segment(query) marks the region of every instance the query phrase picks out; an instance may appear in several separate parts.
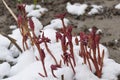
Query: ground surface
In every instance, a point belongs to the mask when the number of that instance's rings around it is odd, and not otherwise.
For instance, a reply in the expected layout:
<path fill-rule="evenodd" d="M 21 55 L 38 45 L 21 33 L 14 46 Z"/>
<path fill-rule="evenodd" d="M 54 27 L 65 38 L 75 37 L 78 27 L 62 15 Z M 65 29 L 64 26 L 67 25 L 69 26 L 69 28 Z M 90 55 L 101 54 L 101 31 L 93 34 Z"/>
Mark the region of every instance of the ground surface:
<path fill-rule="evenodd" d="M 118 12 L 114 12 L 113 7 L 115 5 L 119 3 L 120 3 L 120 0 L 87 0 L 89 1 L 85 0 L 87 1 L 84 3 L 93 4 L 102 4 L 106 9 L 105 13 L 100 15 L 89 17 L 85 16 L 81 16 L 79 17 L 68 14 L 67 14 L 66 18 L 68 18 L 75 27 L 74 30 L 74 32 L 78 32 L 77 33 L 82 30 L 83 31 L 87 31 L 85 30 L 91 27 L 95 26 L 101 29 L 102 29 L 103 32 L 101 42 L 102 44 L 106 45 L 109 50 L 110 54 L 110 58 L 113 58 L 116 62 L 120 63 L 120 19 L 119 10 Z M 38 3 L 42 5 L 44 7 L 48 8 L 49 12 L 45 13 L 45 15 L 41 18 L 39 19 L 42 21 L 43 25 L 45 25 L 49 24 L 50 20 L 54 18 L 55 15 L 59 13 L 66 12 L 66 5 L 67 1 L 71 1 L 72 3 L 79 2 L 84 2 L 81 0 L 48 0 L 48 2 L 46 3 L 42 3 L 38 0 Z M 1 0 L 0 1 L 0 31 L 2 31 L 6 33 L 10 33 L 12 31 L 9 28 L 10 25 L 12 25 L 16 24 L 15 21 L 4 6 Z M 11 9 L 17 14 L 16 4 L 17 4 L 16 0 L 5 0 Z M 30 4 L 32 3 L 32 0 L 23 0 L 25 3 Z M 118 41 L 118 43 L 115 43 L 116 38 Z"/>

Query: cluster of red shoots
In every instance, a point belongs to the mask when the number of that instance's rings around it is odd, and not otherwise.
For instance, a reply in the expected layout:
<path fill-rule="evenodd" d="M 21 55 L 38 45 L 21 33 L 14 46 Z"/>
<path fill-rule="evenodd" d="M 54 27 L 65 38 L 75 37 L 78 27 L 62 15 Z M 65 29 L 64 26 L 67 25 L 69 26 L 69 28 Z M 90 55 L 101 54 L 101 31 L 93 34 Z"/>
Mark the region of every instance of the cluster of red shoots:
<path fill-rule="evenodd" d="M 84 64 L 88 64 L 91 71 L 92 71 L 90 60 L 91 60 L 96 70 L 96 73 L 95 74 L 100 78 L 102 74 L 103 62 L 104 54 L 104 50 L 103 50 L 101 55 L 100 50 L 99 43 L 100 39 L 100 35 L 98 34 L 96 34 L 97 28 L 96 27 L 92 27 L 92 31 L 88 34 L 83 33 L 85 32 L 80 32 L 80 46 L 81 50 L 80 48 L 81 52 L 80 50 L 80 56 L 83 57 L 84 61 Z"/>
<path fill-rule="evenodd" d="M 59 66 L 59 64 L 58 64 L 56 59 L 48 47 L 47 43 L 50 43 L 50 39 L 48 39 L 48 38 L 44 36 L 44 31 L 42 35 L 36 36 L 35 32 L 34 31 L 34 27 L 35 29 L 34 23 L 31 18 L 27 18 L 25 9 L 25 5 L 24 4 L 20 4 L 19 6 L 18 4 L 18 8 L 20 12 L 20 13 L 18 17 L 18 26 L 22 36 L 22 41 L 23 49 L 24 51 L 29 49 L 28 46 L 27 40 L 30 39 L 31 41 L 31 45 L 33 46 L 34 44 L 37 48 L 40 56 L 40 58 L 36 57 L 37 60 L 41 59 L 39 60 L 41 60 L 45 75 L 44 75 L 40 73 L 38 74 L 43 77 L 47 77 L 48 76 L 45 66 L 45 62 L 44 61 L 45 57 L 45 53 L 43 49 L 41 48 L 40 44 L 43 43 L 44 43 L 45 47 L 47 51 L 53 59 L 55 61 L 55 65 L 51 65 L 51 68 L 53 68 L 52 71 L 52 73 L 54 68 L 55 70 L 55 66 Z M 30 25 L 30 29 L 29 27 Z"/>
<path fill-rule="evenodd" d="M 18 17 L 18 26 L 20 31 L 23 38 L 22 39 L 23 49 L 24 51 L 28 49 L 27 39 L 30 39 L 31 41 L 31 45 L 35 45 L 37 48 L 40 56 L 40 61 L 41 60 L 45 75 L 44 75 L 40 73 L 38 74 L 43 77 L 47 77 L 48 75 L 45 67 L 45 63 L 44 61 L 45 57 L 45 53 L 43 49 L 41 48 L 40 44 L 43 43 L 44 43 L 45 46 L 47 51 L 51 56 L 55 62 L 55 64 L 51 65 L 51 71 L 54 77 L 56 77 L 55 73 L 54 75 L 54 70 L 57 70 L 57 68 L 61 68 L 61 60 L 59 64 L 58 63 L 55 57 L 52 53 L 50 49 L 48 47 L 47 43 L 50 42 L 50 39 L 49 39 L 44 36 L 44 31 L 42 35 L 36 36 L 35 32 L 34 31 L 34 24 L 31 18 L 27 18 L 25 10 L 25 5 L 23 4 L 21 4 L 17 6 L 20 11 L 20 13 Z M 92 32 L 87 35 L 85 33 L 81 32 L 80 35 L 80 39 L 79 41 L 76 37 L 75 41 L 77 45 L 80 43 L 80 56 L 83 57 L 84 61 L 84 63 L 89 65 L 91 71 L 91 65 L 90 60 L 92 61 L 95 67 L 96 71 L 96 75 L 99 77 L 101 77 L 103 64 L 104 52 L 104 50 L 103 49 L 102 56 L 100 56 L 100 51 L 99 44 L 100 36 L 96 34 L 96 29 L 94 26 L 92 29 Z M 61 56 L 64 62 L 67 66 L 71 66 L 72 69 L 74 74 L 75 74 L 75 69 L 76 63 L 74 55 L 73 45 L 72 40 L 72 26 L 66 26 L 64 23 L 64 18 L 66 14 L 66 13 L 58 15 L 56 17 L 61 19 L 63 26 L 63 27 L 60 32 L 56 32 L 56 41 L 60 40 L 61 42 L 62 49 L 63 53 Z M 37 57 L 36 58 L 38 61 L 39 59 L 38 57 Z M 98 52 L 98 58 L 97 56 L 96 52 L 97 54 Z M 30 25 L 30 30 L 29 28 Z M 89 46 L 89 51 L 88 49 Z M 28 24 L 29 22 L 29 26 Z M 33 33 L 30 33 L 31 32 Z"/>
<path fill-rule="evenodd" d="M 56 41 L 60 40 L 61 42 L 62 49 L 63 53 L 63 55 L 61 55 L 64 62 L 64 65 L 65 63 L 68 67 L 70 65 L 75 75 L 75 71 L 74 68 L 76 65 L 74 54 L 73 46 L 72 39 L 72 26 L 66 26 L 64 22 L 64 18 L 66 14 L 66 13 L 58 15 L 56 17 L 61 19 L 63 25 L 63 29 L 62 27 L 61 32 L 57 32 L 56 35 Z"/>

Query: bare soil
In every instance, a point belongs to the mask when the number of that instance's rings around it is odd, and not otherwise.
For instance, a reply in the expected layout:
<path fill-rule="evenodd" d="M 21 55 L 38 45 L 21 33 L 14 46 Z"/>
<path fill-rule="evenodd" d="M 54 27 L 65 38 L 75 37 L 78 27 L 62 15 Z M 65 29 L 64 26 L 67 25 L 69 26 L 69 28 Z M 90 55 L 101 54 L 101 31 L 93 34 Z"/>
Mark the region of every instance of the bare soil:
<path fill-rule="evenodd" d="M 103 31 L 102 36 L 101 43 L 106 46 L 107 46 L 108 49 L 110 54 L 110 58 L 114 59 L 116 62 L 120 63 L 120 11 L 114 11 L 113 8 L 116 4 L 120 3 L 120 0 L 50 0 L 46 1 L 48 2 L 42 3 L 38 0 L 38 4 L 40 4 L 44 7 L 48 8 L 49 11 L 42 17 L 40 19 L 44 26 L 48 24 L 51 20 L 52 19 L 56 17 L 53 17 L 57 14 L 61 13 L 66 12 L 66 3 L 69 1 L 72 3 L 78 2 L 83 3 L 83 2 L 89 4 L 99 4 L 103 5 L 106 9 L 106 10 L 103 14 L 99 15 L 91 16 L 92 17 L 84 16 L 75 16 L 68 14 L 67 14 L 66 18 L 68 18 L 71 22 L 71 23 L 74 27 L 73 33 L 79 33 L 81 31 L 85 31 L 90 28 L 94 26 L 101 29 Z M 10 14 L 5 7 L 2 2 L 2 0 L 0 0 L 0 31 L 7 33 L 7 34 L 12 32 L 11 31 L 9 28 L 10 25 L 12 25 L 16 24 L 15 20 L 13 18 Z M 5 0 L 9 6 L 16 14 L 17 16 L 17 10 L 16 8 L 17 0 Z M 23 0 L 25 3 L 30 4 L 32 3 L 32 0 Z M 118 40 L 118 42 L 114 41 L 117 40 Z"/>

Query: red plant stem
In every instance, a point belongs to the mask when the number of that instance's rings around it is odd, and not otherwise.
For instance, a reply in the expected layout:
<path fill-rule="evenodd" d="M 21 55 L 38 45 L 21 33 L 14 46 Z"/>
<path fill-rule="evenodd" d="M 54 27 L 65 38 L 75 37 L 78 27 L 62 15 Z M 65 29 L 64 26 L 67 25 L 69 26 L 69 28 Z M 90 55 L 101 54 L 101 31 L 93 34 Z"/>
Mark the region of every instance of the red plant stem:
<path fill-rule="evenodd" d="M 74 65 L 75 67 L 76 65 L 75 58 L 74 58 L 73 45 L 71 41 L 70 43 L 70 50 L 72 57 Z M 62 19 L 61 19 L 63 26 L 63 32 L 66 38 L 66 27 L 64 22 L 64 18 Z M 66 45 L 61 44 L 63 45 L 62 46 L 63 52 L 67 51 L 66 50 Z"/>
<path fill-rule="evenodd" d="M 55 75 L 53 70 L 51 70 L 52 74 L 56 79 L 58 77 Z"/>
<path fill-rule="evenodd" d="M 65 45 L 61 43 L 63 52 L 64 54 L 66 51 L 66 46 Z"/>
<path fill-rule="evenodd" d="M 47 77 L 47 73 L 44 62 L 45 61 L 41 60 L 44 71 L 46 77 Z M 41 54 L 42 52 L 40 47 L 39 44 L 35 44 L 38 49 L 39 53 Z M 42 57 L 40 54 L 41 59 Z"/>
<path fill-rule="evenodd" d="M 42 60 L 43 67 L 45 74 L 46 78 L 48 76 L 47 73 L 44 62 Z"/>
<path fill-rule="evenodd" d="M 99 44 L 97 44 L 98 54 L 98 63 L 100 66 L 101 61 L 100 52 Z"/>
<path fill-rule="evenodd" d="M 85 46 L 85 50 L 87 51 L 84 51 L 88 54 L 86 54 L 89 67 L 92 72 L 92 70 L 91 65 L 89 59 L 89 54 L 87 50 L 87 46 Z"/>
<path fill-rule="evenodd" d="M 101 65 L 100 63 L 101 68 L 100 71 L 102 74 L 103 63 L 104 55 L 104 51 L 103 49 L 101 60 Z"/>
<path fill-rule="evenodd" d="M 65 32 L 66 28 L 65 26 L 64 19 L 60 19 L 62 20 L 63 28 L 63 32 Z"/>
<path fill-rule="evenodd" d="M 96 49 L 93 49 L 93 56 L 94 58 L 93 63 L 95 67 L 96 71 L 96 75 L 100 78 L 101 76 L 101 72 L 99 70 L 99 65 L 97 61 L 96 54 Z"/>
<path fill-rule="evenodd" d="M 66 64 L 68 66 L 69 66 L 67 61 L 66 61 L 62 55 L 61 56 L 63 60 L 65 65 Z"/>
<path fill-rule="evenodd" d="M 42 54 L 42 52 L 39 44 L 35 42 L 37 41 L 35 39 L 34 37 L 34 41 L 37 48 L 40 54 L 40 58 L 42 58 L 41 52 Z M 41 60 L 44 72 L 46 77 L 48 76 L 47 73 L 44 62 L 45 61 Z M 32 31 L 33 36 L 36 37 L 35 33 Z"/>
<path fill-rule="evenodd" d="M 85 57 L 87 57 L 86 54 L 84 46 L 83 47 L 83 55 L 85 65 L 86 63 L 87 58 Z"/>
<path fill-rule="evenodd" d="M 69 61 L 72 68 L 74 75 L 76 73 L 71 61 L 70 57 L 69 60 Z"/>
<path fill-rule="evenodd" d="M 40 76 L 45 77 L 43 74 L 39 73 L 38 73 Z"/>
<path fill-rule="evenodd" d="M 63 40 L 65 41 L 65 36 L 63 34 L 63 39 L 60 39 L 61 41 L 61 42 L 63 53 L 66 53 L 66 46 L 63 42 Z M 66 43 L 67 42 L 65 42 L 65 43 Z"/>
<path fill-rule="evenodd" d="M 50 55 L 51 55 L 54 60 L 56 64 L 57 65 L 58 65 L 57 61 L 53 54 L 51 52 L 49 48 L 48 47 L 47 43 L 45 42 L 44 42 L 46 49 Z"/>
<path fill-rule="evenodd" d="M 89 56 L 93 63 L 93 61 L 94 61 L 91 55 L 91 49 L 90 47 Z"/>
<path fill-rule="evenodd" d="M 76 66 L 75 57 L 74 58 L 73 46 L 72 42 L 70 42 L 70 51 L 72 56 L 73 62 L 75 67 Z"/>
<path fill-rule="evenodd" d="M 83 57 L 85 65 L 86 63 L 86 59 L 84 46 L 81 42 L 81 50 L 80 54 L 81 52 L 81 57 Z"/>
<path fill-rule="evenodd" d="M 93 63 L 96 70 L 96 75 L 100 78 L 101 77 L 101 73 L 98 65 L 99 65 L 96 58 L 96 55 L 94 54 L 95 50 L 94 48 L 93 55 L 93 59 L 91 55 L 92 54 L 88 54 L 90 55 L 89 56 Z M 91 53 L 91 49 L 90 47 L 90 52 Z"/>

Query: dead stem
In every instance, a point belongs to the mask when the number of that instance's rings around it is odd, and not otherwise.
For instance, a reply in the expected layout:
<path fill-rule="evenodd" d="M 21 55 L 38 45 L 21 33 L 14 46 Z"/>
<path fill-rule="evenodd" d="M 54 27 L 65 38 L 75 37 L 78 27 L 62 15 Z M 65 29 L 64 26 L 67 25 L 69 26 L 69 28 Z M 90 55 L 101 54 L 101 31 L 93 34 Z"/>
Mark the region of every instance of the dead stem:
<path fill-rule="evenodd" d="M 12 42 L 10 43 L 13 43 L 21 53 L 23 52 L 19 45 L 17 44 L 15 39 L 12 38 L 6 34 L 2 32 L 0 32 L 0 34 L 7 38 Z"/>
<path fill-rule="evenodd" d="M 2 0 L 3 3 L 8 10 L 15 20 L 17 23 L 17 18 L 13 11 L 12 10 L 7 4 L 5 1 L 6 0 Z"/>

